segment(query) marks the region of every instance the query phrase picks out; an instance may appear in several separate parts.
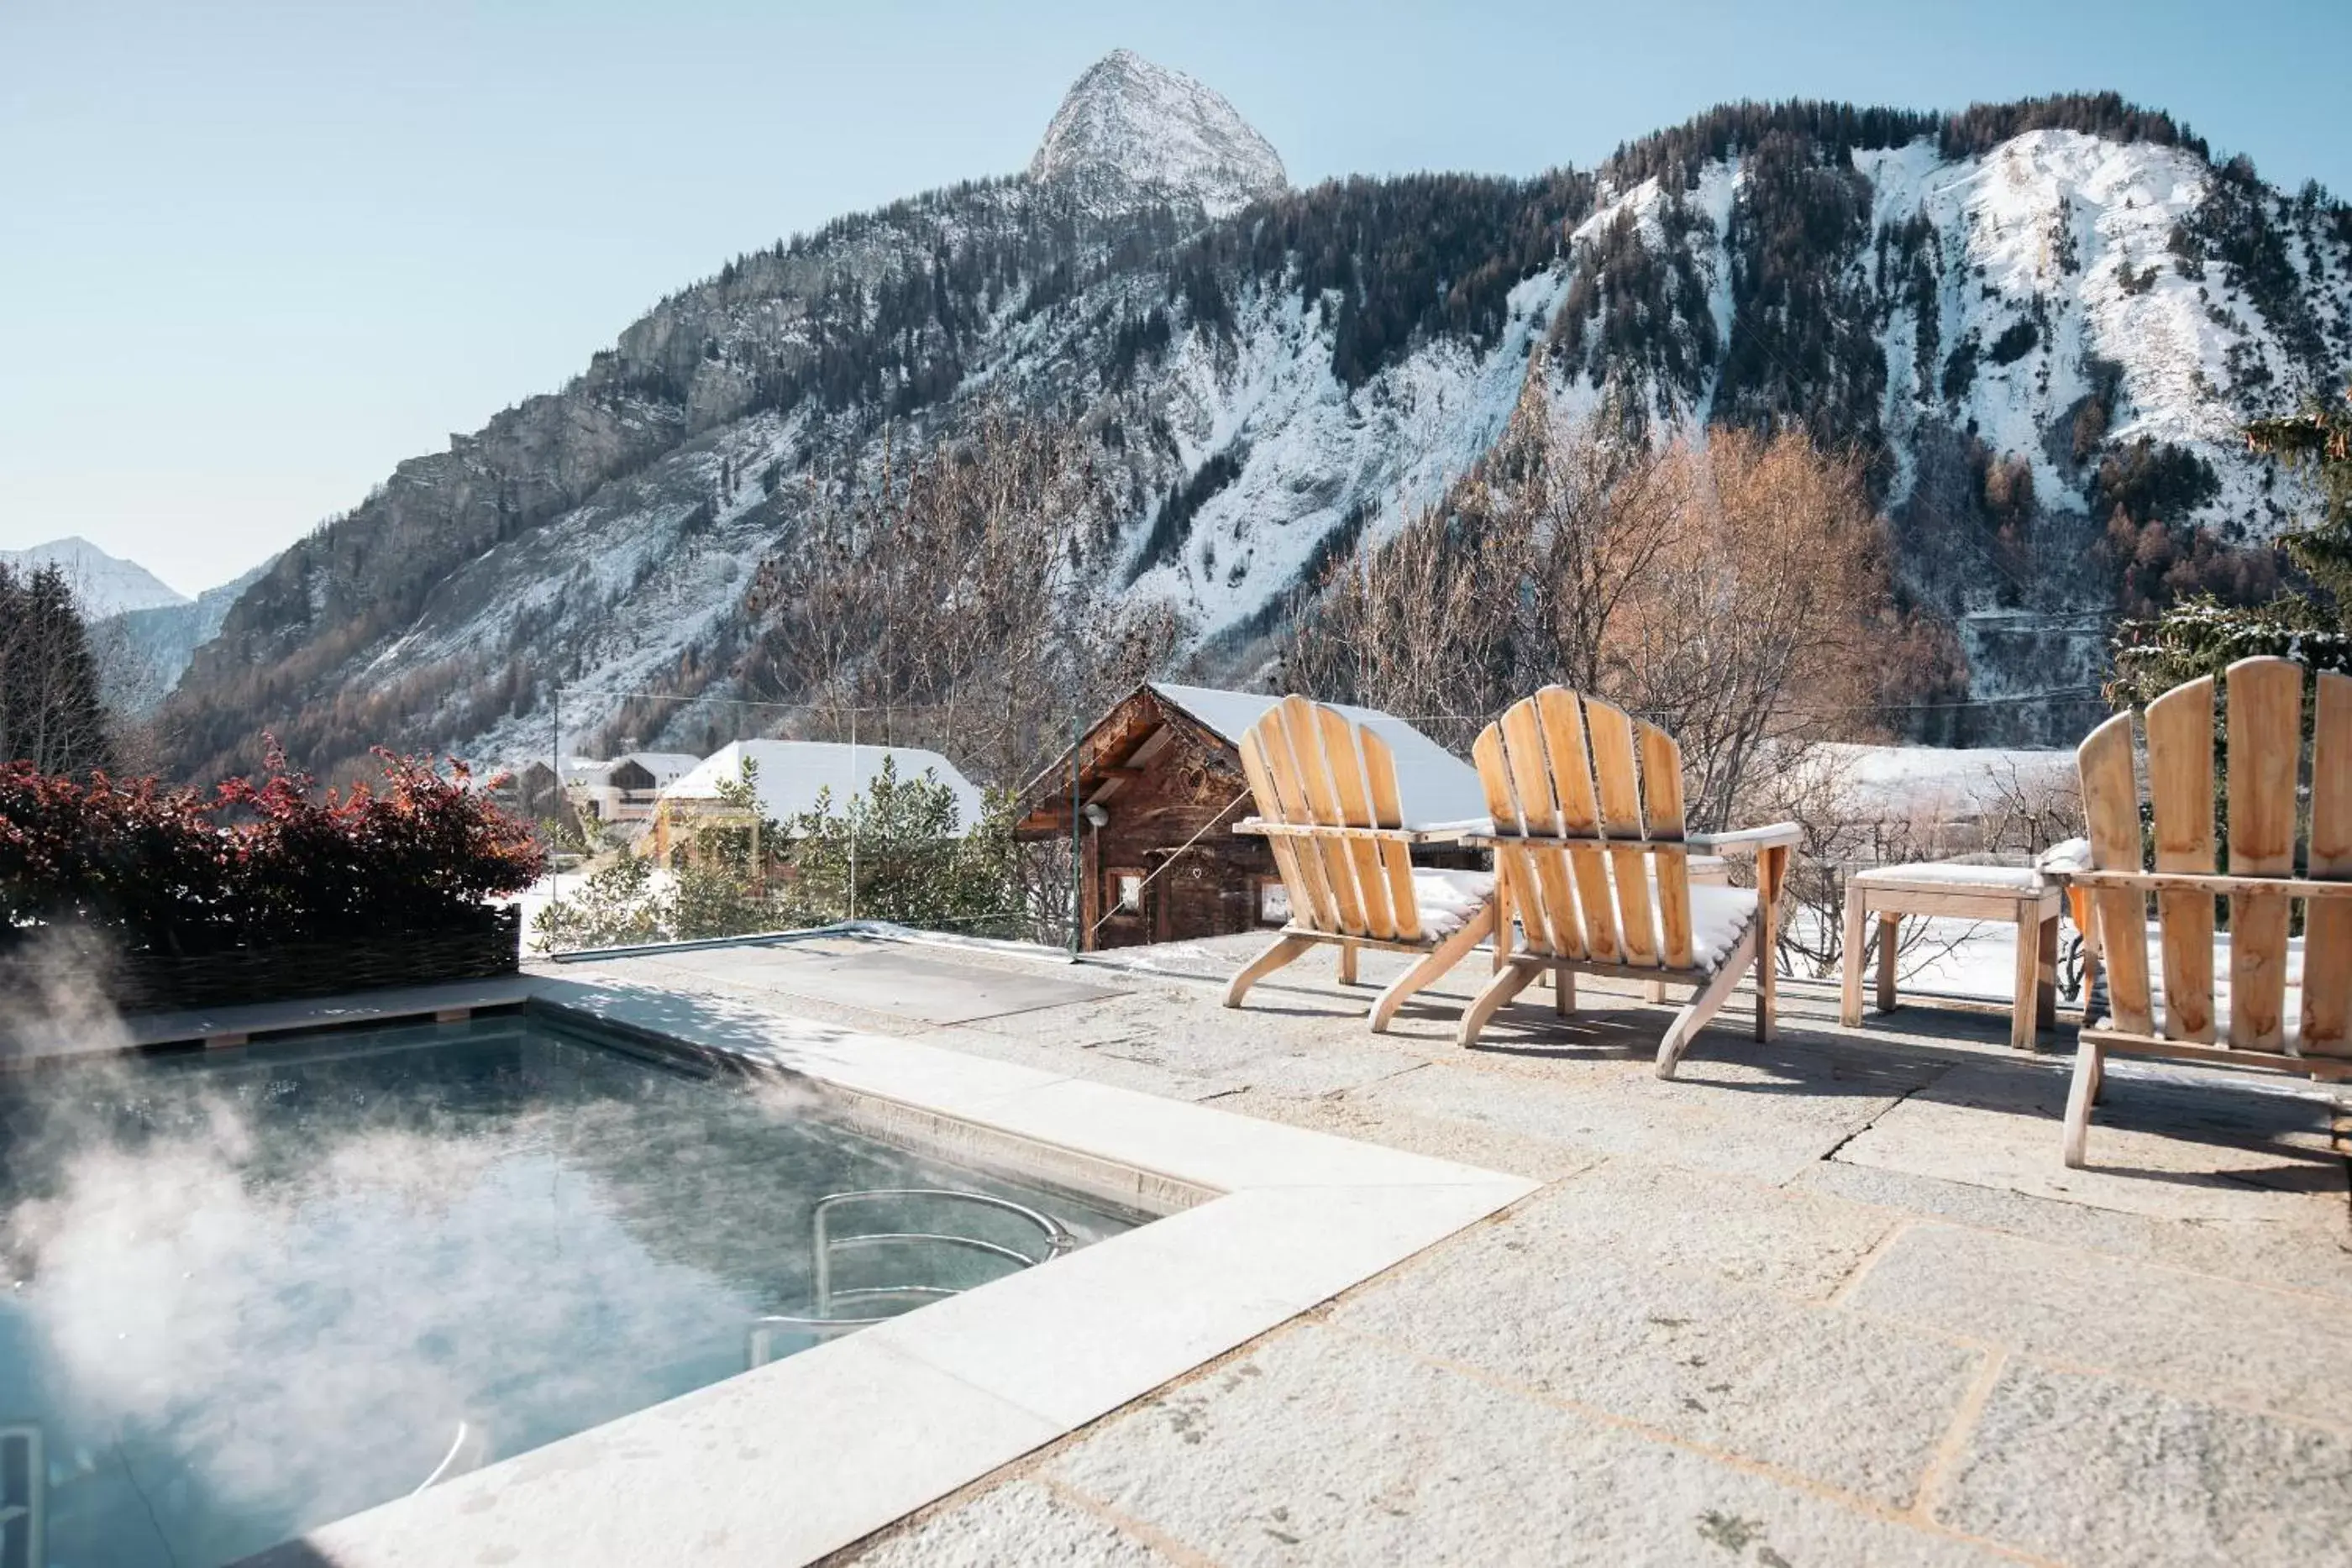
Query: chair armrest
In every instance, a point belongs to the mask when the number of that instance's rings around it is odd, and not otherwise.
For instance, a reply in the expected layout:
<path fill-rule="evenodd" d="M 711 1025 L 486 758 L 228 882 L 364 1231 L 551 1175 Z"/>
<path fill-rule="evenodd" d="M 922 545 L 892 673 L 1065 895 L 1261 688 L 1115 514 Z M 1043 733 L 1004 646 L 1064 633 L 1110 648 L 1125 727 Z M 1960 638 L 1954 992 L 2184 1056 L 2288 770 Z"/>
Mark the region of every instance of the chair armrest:
<path fill-rule="evenodd" d="M 1454 841 L 1456 836 L 1453 831 L 1436 831 L 1419 829 L 1364 827 L 1280 822 L 1273 822 L 1254 816 L 1234 823 L 1234 833 L 1269 837 L 1316 838 L 1415 844 L 1433 841 Z"/>
<path fill-rule="evenodd" d="M 1694 850 L 1752 853 L 1767 848 L 1793 847 L 1802 841 L 1802 828 L 1795 822 L 1783 822 L 1769 826 L 1710 834 L 1688 834 L 1685 841 Z"/>

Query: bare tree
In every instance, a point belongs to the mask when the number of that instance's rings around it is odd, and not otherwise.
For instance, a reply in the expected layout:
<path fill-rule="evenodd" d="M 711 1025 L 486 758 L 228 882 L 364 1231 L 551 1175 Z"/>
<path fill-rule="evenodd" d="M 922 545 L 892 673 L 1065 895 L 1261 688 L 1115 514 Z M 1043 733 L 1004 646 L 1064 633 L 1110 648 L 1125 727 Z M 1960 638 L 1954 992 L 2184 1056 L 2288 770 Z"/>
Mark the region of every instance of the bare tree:
<path fill-rule="evenodd" d="M 1072 713 L 1090 711 L 1163 663 L 1181 640 L 1182 625 L 1165 605 L 1108 611 L 1081 591 L 1096 545 L 1109 535 L 1107 499 L 1087 460 L 1084 434 L 1067 423 L 1019 418 L 996 407 L 962 439 L 942 442 L 908 463 L 887 449 L 880 471 L 863 483 L 814 486 L 806 518 L 787 546 L 763 564 L 748 601 L 761 630 L 741 669 L 747 688 L 761 696 L 810 706 L 804 728 L 836 738 L 849 733 L 852 709 L 863 714 L 858 732 L 878 741 L 933 746 L 982 780 L 1010 787 L 1064 737 Z"/>
<path fill-rule="evenodd" d="M 1689 476 L 1670 487 L 1682 502 L 1682 523 L 1637 580 L 1609 628 L 1603 689 L 1675 735 L 1684 748 L 1690 810 L 1702 821 L 1724 821 L 1743 781 L 1760 762 L 1816 740 L 1868 732 L 1894 646 L 1886 535 L 1870 502 L 1860 462 L 1824 455 L 1793 429 L 1768 440 L 1739 431 L 1717 431 L 1703 447 L 1676 446 L 1658 460 Z"/>
<path fill-rule="evenodd" d="M 1725 430 L 1700 445 L 1644 446 L 1609 415 L 1565 423 L 1531 396 L 1480 469 L 1382 546 L 1337 571 L 1302 621 L 1290 653 L 1289 684 L 1328 698 L 1361 701 L 1428 722 L 1436 737 L 1463 749 L 1489 716 L 1537 686 L 1557 682 L 1619 703 L 1660 725 L 1682 743 L 1695 817 L 1722 822 L 1748 777 L 1817 738 L 1871 733 L 1881 704 L 1901 689 L 1914 643 L 1894 601 L 1885 539 L 1857 462 L 1822 454 L 1800 433 L 1767 439 Z"/>

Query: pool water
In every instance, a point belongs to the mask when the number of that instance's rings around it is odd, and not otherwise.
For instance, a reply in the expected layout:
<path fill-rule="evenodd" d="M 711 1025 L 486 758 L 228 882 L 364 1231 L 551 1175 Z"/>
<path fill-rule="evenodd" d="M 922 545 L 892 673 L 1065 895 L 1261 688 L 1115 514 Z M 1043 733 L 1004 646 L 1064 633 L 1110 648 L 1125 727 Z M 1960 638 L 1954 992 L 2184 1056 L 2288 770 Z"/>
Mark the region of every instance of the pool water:
<path fill-rule="evenodd" d="M 851 1190 L 943 1188 L 991 1196 L 1046 1215 L 1083 1245 L 1142 1218 L 939 1164 L 831 1125 L 807 1096 L 772 1082 L 709 1074 L 524 1014 L 451 1025 L 351 1031 L 237 1051 L 144 1057 L 21 1074 L 0 1093 L 0 1568 L 205 1568 L 257 1551 L 310 1528 L 817 1343 L 789 1319 L 819 1316 L 812 1223 L 821 1197 Z M 883 1313 L 925 1298 L 856 1292 L 917 1282 L 935 1291 L 978 1285 L 1046 1250 L 1039 1228 L 1012 1207 L 910 1196 L 827 1207 L 834 1235 L 891 1230 L 961 1237 L 967 1244 L 849 1246 L 826 1257 L 835 1315 Z"/>

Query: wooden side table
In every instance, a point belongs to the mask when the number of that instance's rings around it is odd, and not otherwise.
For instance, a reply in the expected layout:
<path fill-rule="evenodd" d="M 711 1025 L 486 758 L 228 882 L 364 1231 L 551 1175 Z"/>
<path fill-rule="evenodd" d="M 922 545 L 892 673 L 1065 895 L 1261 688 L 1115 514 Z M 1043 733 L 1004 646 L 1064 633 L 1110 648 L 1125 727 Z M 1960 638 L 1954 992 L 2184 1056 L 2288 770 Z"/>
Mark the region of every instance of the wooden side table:
<path fill-rule="evenodd" d="M 1889 1013 L 1897 1006 L 1895 959 L 1902 916 L 1941 916 L 2012 923 L 2017 932 L 2011 1045 L 2029 1051 L 2034 1047 L 2038 1027 L 2055 1024 L 2058 924 L 2063 901 L 2061 884 L 2036 869 L 1942 862 L 1878 867 L 1850 874 L 1845 887 L 1842 1020 L 1847 1028 L 1862 1024 L 1864 950 L 1869 921 L 1875 916 L 1878 949 L 1876 1010 Z"/>

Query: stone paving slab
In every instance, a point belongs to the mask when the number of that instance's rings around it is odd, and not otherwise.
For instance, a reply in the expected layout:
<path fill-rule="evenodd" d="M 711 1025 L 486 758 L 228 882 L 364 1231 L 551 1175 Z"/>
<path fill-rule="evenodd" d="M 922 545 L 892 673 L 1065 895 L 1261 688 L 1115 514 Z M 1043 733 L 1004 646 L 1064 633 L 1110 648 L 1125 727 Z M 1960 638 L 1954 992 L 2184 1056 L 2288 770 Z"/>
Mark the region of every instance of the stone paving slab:
<path fill-rule="evenodd" d="M 1338 1092 L 1299 1098 L 1252 1089 L 1217 1102 L 1222 1108 L 1440 1158 L 1458 1158 L 1470 1138 L 1462 1125 L 1374 1103 L 1362 1095 Z M 1607 1156 L 1540 1139 L 1481 1129 L 1475 1139 L 1486 1166 L 1545 1182 L 1560 1180 L 1590 1167 Z"/>
<path fill-rule="evenodd" d="M 2142 1565 L 2291 1564 L 2305 1568 L 2352 1563 L 2352 1442 L 2343 1434 L 2230 1409 L 2106 1377 L 2012 1364 L 1991 1395 L 1968 1456 L 1937 1512 L 1960 1530 L 2011 1541 L 2053 1561 Z"/>
<path fill-rule="evenodd" d="M 2021 1194 L 2013 1190 L 1833 1160 L 1818 1163 L 1796 1178 L 1797 1187 L 2058 1245 L 2257 1282 L 2352 1297 L 2352 1213 L 2318 1208 L 2299 1224 L 2284 1215 L 2269 1218 L 2185 1221 Z"/>
<path fill-rule="evenodd" d="M 1620 1156 L 1524 1201 L 1478 1234 L 1480 1246 L 1494 1238 L 1507 1249 L 1574 1260 L 1580 1267 L 1601 1265 L 1626 1274 L 1681 1273 L 1721 1284 L 1752 1286 L 1805 1299 L 1826 1299 L 1843 1286 L 1902 1219 L 1882 1207 L 1629 1157 Z"/>
<path fill-rule="evenodd" d="M 2211 1073 L 2194 1083 L 2145 1078 L 2113 1068 L 2090 1134 L 2090 1169 L 2068 1170 L 2057 1157 L 2068 1074 L 2055 1065 L 1995 1061 L 1954 1068 L 1881 1117 L 1837 1154 L 1842 1160 L 2048 1197 L 2169 1218 L 2221 1220 L 2271 1218 L 2283 1211 L 2276 1194 L 2306 1195 L 2340 1213 L 2346 1196 L 2346 1163 L 2332 1146 L 2331 1115 L 2324 1100 L 2261 1091 Z"/>
<path fill-rule="evenodd" d="M 2018 1348 L 2043 1361 L 2116 1371 L 2181 1392 L 2352 1427 L 2352 1314 L 2340 1301 L 2115 1259 L 2002 1235 L 1928 1222 L 1898 1236 L 1845 1300 L 1853 1310 Z"/>
<path fill-rule="evenodd" d="M 1535 1076 L 1454 1060 L 1437 1062 L 1431 1070 L 1384 1080 L 1364 1092 L 1376 1103 L 1426 1115 L 1608 1154 L 1642 1155 L 1729 1174 L 1778 1181 L 1788 1179 L 1842 1145 L 1895 1104 L 1901 1093 L 1884 1085 L 1843 1085 L 1859 1092 L 1811 1095 L 1773 1088 L 1727 1092 L 1721 1082 L 1659 1082 L 1645 1065 L 1638 1073 Z"/>
<path fill-rule="evenodd" d="M 1581 1241 L 1608 1236 L 1579 1205 L 1562 1213 L 1541 1202 L 1464 1235 L 1330 1313 L 1332 1324 L 1477 1369 L 1511 1384 L 1644 1425 L 1692 1443 L 1763 1463 L 1896 1510 L 1906 1509 L 1984 1354 L 1941 1336 L 1720 1283 L 1708 1263 L 1661 1263 L 1671 1243 L 1622 1258 Z M 1832 1243 L 1831 1266 L 1848 1260 Z"/>
<path fill-rule="evenodd" d="M 835 1560 L 845 1568 L 1005 1568 L 1009 1564 L 1069 1565 L 1073 1568 L 1171 1568 L 1182 1560 L 1168 1555 L 1035 1482 L 1024 1480 L 999 1487 L 967 1506 L 936 1515 L 868 1549 Z"/>
<path fill-rule="evenodd" d="M 1222 1564 L 1754 1564 L 1760 1568 L 1844 1563 L 1957 1564 L 2007 1561 L 1981 1546 L 1846 1504 L 1808 1488 L 1330 1329 L 1305 1323 L 1273 1337 L 1247 1356 L 1154 1397 L 1046 1461 L 1043 1473 Z"/>

